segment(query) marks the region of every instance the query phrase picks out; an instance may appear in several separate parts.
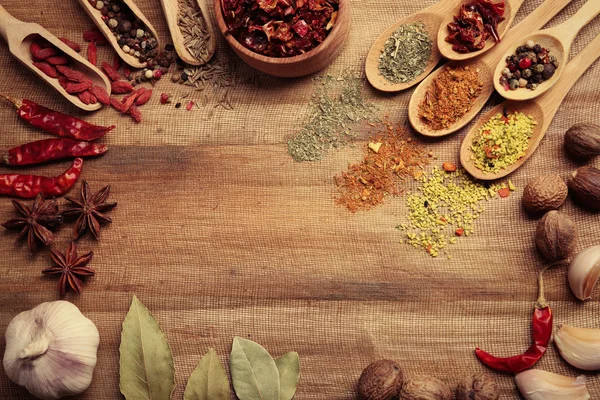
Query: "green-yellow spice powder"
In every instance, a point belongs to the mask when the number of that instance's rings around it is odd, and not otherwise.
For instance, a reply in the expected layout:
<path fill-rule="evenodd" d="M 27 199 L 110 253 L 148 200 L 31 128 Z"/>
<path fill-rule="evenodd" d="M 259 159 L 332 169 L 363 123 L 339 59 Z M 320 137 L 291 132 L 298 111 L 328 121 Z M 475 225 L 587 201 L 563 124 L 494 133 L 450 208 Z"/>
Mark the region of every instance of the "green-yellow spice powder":
<path fill-rule="evenodd" d="M 508 188 L 506 184 L 485 185 L 477 182 L 461 169 L 450 173 L 435 167 L 429 174 L 425 174 L 420 178 L 421 184 L 417 192 L 410 194 L 407 198 L 407 203 L 409 210 L 408 222 L 395 227 L 405 233 L 406 237 L 403 241 L 417 248 L 421 248 L 434 257 L 438 257 L 446 246 L 457 243 L 458 237 L 474 234 L 475 226 L 475 221 L 485 210 L 481 203 L 497 196 L 499 189 Z"/>
<path fill-rule="evenodd" d="M 471 148 L 473 153 L 472 158 L 476 167 L 484 172 L 491 173 L 496 173 L 510 166 L 526 155 L 530 140 L 533 134 L 534 128 L 537 122 L 531 117 L 519 112 L 516 112 L 505 116 L 501 113 L 497 114 L 481 127 L 475 136 Z"/>

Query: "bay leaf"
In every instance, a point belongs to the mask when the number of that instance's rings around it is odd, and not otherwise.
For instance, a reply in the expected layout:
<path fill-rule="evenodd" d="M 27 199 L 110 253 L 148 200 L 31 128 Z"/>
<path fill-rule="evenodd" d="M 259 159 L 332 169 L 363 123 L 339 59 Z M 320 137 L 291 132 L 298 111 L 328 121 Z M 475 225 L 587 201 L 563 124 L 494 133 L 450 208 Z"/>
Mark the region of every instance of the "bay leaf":
<path fill-rule="evenodd" d="M 227 375 L 223 367 L 218 358 L 216 351 L 211 347 L 207 353 L 199 362 L 196 368 L 189 379 L 184 394 L 184 400 L 230 400 L 230 389 Z"/>
<path fill-rule="evenodd" d="M 120 390 L 127 400 L 169 400 L 175 387 L 175 382 L 174 378 L 175 372 L 172 352 L 164 334 L 153 316 L 134 294 L 129 311 L 123 323 L 120 347 Z"/>
<path fill-rule="evenodd" d="M 291 400 L 294 396 L 300 376 L 300 362 L 298 353 L 294 352 L 290 352 L 275 360 L 276 365 L 278 369 L 280 380 L 280 395 L 279 400 Z"/>
<path fill-rule="evenodd" d="M 249 340 L 239 337 L 235 337 L 233 343 L 230 359 L 230 367 L 234 389 L 237 396 L 240 400 L 279 400 L 280 387 L 279 378 L 279 373 L 275 362 L 268 352 L 259 344 Z"/>

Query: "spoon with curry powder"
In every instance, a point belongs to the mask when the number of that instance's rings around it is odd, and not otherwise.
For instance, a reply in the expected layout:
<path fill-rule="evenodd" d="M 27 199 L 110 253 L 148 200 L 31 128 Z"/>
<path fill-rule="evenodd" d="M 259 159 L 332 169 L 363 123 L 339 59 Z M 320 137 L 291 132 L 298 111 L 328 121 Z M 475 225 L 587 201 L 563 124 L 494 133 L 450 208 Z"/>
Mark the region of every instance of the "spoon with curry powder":
<path fill-rule="evenodd" d="M 96 85 L 104 88 L 109 95 L 111 88 L 109 81 L 96 67 L 40 25 L 21 21 L 9 14 L 4 8 L 0 5 L 0 34 L 7 43 L 10 51 L 21 63 L 50 85 L 69 101 L 76 106 L 86 111 L 94 111 L 102 107 L 101 103 L 86 104 L 76 95 L 70 94 L 62 87 L 57 78 L 52 78 L 33 65 L 34 60 L 30 50 L 32 43 L 45 40 L 58 49 L 69 59 L 71 68 L 75 69 L 80 74 L 82 73 Z"/>
<path fill-rule="evenodd" d="M 513 42 L 525 36 L 528 32 L 541 28 L 565 7 L 572 0 L 546 0 L 541 5 L 522 21 L 510 30 L 503 41 L 497 44 L 489 51 L 477 59 L 461 61 L 452 61 L 436 70 L 420 83 L 412 95 L 409 103 L 408 114 L 410 123 L 417 132 L 430 137 L 442 137 L 455 132 L 467 125 L 479 112 L 485 105 L 494 90 L 493 75 L 494 69 L 505 52 L 511 47 Z M 420 105 L 425 101 L 439 76 L 444 72 L 444 68 L 456 68 L 465 67 L 476 71 L 481 84 L 480 93 L 473 101 L 470 108 L 461 116 L 449 123 L 442 129 L 436 130 L 429 126 L 421 117 L 419 111 Z"/>
<path fill-rule="evenodd" d="M 482 180 L 494 180 L 507 176 L 522 166 L 532 155 L 539 146 L 562 102 L 572 87 L 600 56 L 600 35 L 597 35 L 583 50 L 566 65 L 563 78 L 559 81 L 549 90 L 538 98 L 524 102 L 512 101 L 507 101 L 498 105 L 481 117 L 468 133 L 462 142 L 460 154 L 461 165 L 475 178 Z M 471 146 L 474 138 L 479 132 L 483 124 L 499 113 L 508 114 L 519 112 L 529 116 L 538 124 L 534 125 L 532 136 L 529 140 L 525 155 L 513 164 L 494 173 L 487 173 L 476 167 Z"/>
<path fill-rule="evenodd" d="M 450 33 L 448 25 L 454 21 L 455 15 L 458 15 L 462 6 L 472 4 L 476 0 L 462 0 L 458 6 L 446 16 L 441 25 L 437 37 L 437 45 L 442 56 L 450 60 L 465 60 L 477 57 L 488 51 L 501 41 L 509 30 L 512 23 L 524 0 L 504 0 L 505 5 L 504 14 L 504 20 L 498 24 L 496 32 L 497 32 L 498 40 L 491 36 L 487 38 L 485 47 L 480 50 L 464 53 L 455 51 L 452 44 L 446 41 L 446 38 Z M 492 2 L 496 2 L 500 0 L 492 0 Z"/>
<path fill-rule="evenodd" d="M 552 28 L 538 31 L 516 42 L 513 42 L 511 50 L 504 55 L 498 64 L 494 73 L 493 79 L 496 91 L 505 98 L 509 100 L 522 101 L 532 99 L 542 94 L 551 88 L 560 78 L 564 70 L 563 66 L 567 64 L 569 55 L 573 41 L 583 27 L 600 14 L 600 0 L 588 0 L 580 10 L 573 16 L 565 22 Z M 555 56 L 558 61 L 558 67 L 555 72 L 550 78 L 539 84 L 535 90 L 531 90 L 526 88 L 519 88 L 516 90 L 506 90 L 500 82 L 503 70 L 506 68 L 506 57 L 512 55 L 516 47 L 526 43 L 528 40 L 548 50 L 548 54 Z"/>
<path fill-rule="evenodd" d="M 427 76 L 438 64 L 442 57 L 437 47 L 435 37 L 445 16 L 454 9 L 454 0 L 441 0 L 440 2 L 404 18 L 395 23 L 383 32 L 375 41 L 370 49 L 365 62 L 365 70 L 366 76 L 372 86 L 377 89 L 384 92 L 398 92 L 409 88 L 417 84 Z M 413 79 L 404 83 L 394 83 L 383 76 L 379 69 L 380 57 L 384 49 L 386 41 L 402 26 L 415 23 L 422 23 L 432 41 L 431 55 L 423 72 Z"/>

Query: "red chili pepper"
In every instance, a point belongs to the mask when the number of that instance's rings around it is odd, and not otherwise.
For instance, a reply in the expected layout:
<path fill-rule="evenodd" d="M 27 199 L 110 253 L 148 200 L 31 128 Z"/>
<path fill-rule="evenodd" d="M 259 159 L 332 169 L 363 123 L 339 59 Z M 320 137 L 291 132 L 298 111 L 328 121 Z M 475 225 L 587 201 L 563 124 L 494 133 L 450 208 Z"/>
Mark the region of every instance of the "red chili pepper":
<path fill-rule="evenodd" d="M 52 178 L 32 175 L 10 174 L 0 174 L 0 194 L 24 198 L 35 198 L 40 192 L 46 197 L 52 197 L 61 196 L 68 192 L 75 184 L 81 173 L 83 162 L 82 158 L 76 158 L 70 168 L 60 175 Z"/>
<path fill-rule="evenodd" d="M 18 108 L 17 112 L 20 118 L 28 122 L 32 125 L 45 131 L 58 136 L 87 141 L 93 141 L 103 136 L 116 127 L 114 125 L 107 127 L 93 125 L 82 120 L 44 107 L 26 99 L 19 101 L 0 95 L 3 98 L 11 102 Z"/>
<path fill-rule="evenodd" d="M 536 303 L 532 321 L 532 335 L 533 343 L 523 354 L 505 358 L 498 358 L 478 348 L 475 351 L 479 360 L 489 367 L 498 371 L 513 373 L 517 373 L 530 368 L 538 362 L 545 353 L 548 347 L 551 338 L 552 330 L 552 322 L 553 318 L 551 309 L 546 301 L 544 296 L 543 275 L 544 270 L 538 274 L 539 295 Z"/>
<path fill-rule="evenodd" d="M 97 63 L 97 48 L 96 43 L 93 41 L 88 44 L 87 51 L 87 53 L 88 59 L 91 64 L 96 65 Z"/>
<path fill-rule="evenodd" d="M 73 157 L 90 157 L 104 154 L 108 149 L 105 145 L 89 142 L 63 138 L 52 138 L 28 143 L 8 150 L 2 159 L 3 163 L 9 166 L 21 166 L 37 164 Z"/>
<path fill-rule="evenodd" d="M 118 81 L 122 78 L 121 77 L 116 68 L 113 67 L 113 66 L 106 62 L 102 62 L 101 66 L 106 75 L 110 78 L 111 81 Z"/>

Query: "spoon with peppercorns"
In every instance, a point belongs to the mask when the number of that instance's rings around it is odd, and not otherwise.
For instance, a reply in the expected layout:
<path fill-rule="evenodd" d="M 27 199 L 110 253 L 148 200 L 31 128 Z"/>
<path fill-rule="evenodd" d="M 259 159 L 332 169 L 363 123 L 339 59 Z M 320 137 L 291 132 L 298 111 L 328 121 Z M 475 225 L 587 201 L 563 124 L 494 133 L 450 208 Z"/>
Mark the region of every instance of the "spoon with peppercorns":
<path fill-rule="evenodd" d="M 511 50 L 516 47 L 516 54 L 512 51 L 505 54 L 496 67 L 494 74 L 494 87 L 506 99 L 518 101 L 530 100 L 542 94 L 552 87 L 560 78 L 563 72 L 562 66 L 566 65 L 573 41 L 583 27 L 600 14 L 600 0 L 588 0 L 584 6 L 573 16 L 565 22 L 555 27 L 538 31 L 521 40 L 519 47 L 511 46 Z"/>

